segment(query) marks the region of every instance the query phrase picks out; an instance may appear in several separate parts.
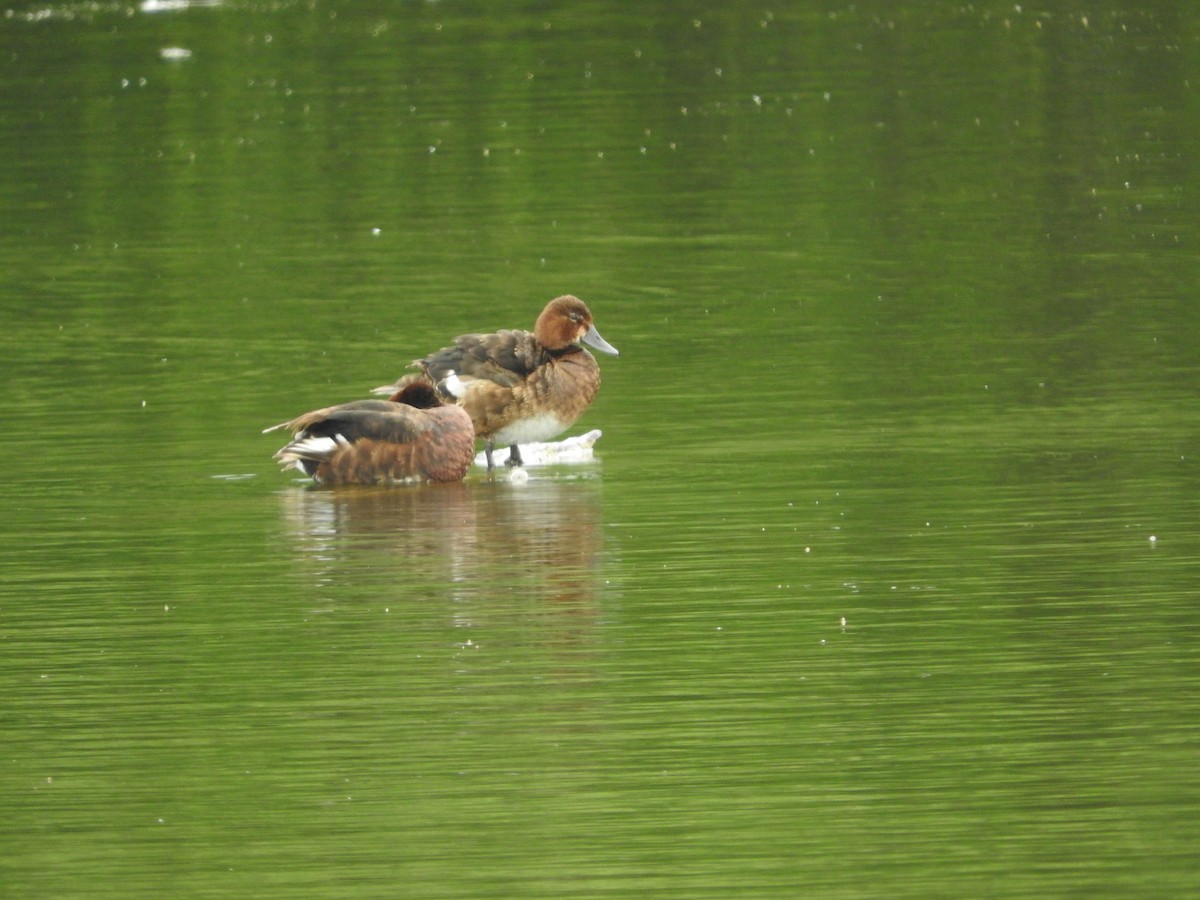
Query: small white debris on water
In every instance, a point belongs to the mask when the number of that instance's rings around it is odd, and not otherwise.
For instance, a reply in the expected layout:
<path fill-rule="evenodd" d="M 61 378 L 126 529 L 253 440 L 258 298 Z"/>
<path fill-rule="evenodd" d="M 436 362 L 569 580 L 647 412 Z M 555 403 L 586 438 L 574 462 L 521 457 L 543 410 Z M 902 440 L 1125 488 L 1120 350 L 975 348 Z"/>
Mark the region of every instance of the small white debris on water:
<path fill-rule="evenodd" d="M 192 57 L 192 51 L 188 49 L 179 47 L 165 47 L 160 50 L 160 58 L 169 61 L 180 61 L 188 59 Z"/>
<path fill-rule="evenodd" d="M 139 10 L 143 13 L 152 13 L 182 11 L 192 8 L 219 6 L 222 0 L 144 0 L 139 5 Z"/>
<path fill-rule="evenodd" d="M 1157 538 L 1154 534 L 1149 537 L 1149 542 L 1152 544 L 1156 544 L 1157 540 Z"/>
<path fill-rule="evenodd" d="M 593 446 L 603 434 L 599 429 L 594 429 L 584 434 L 568 438 L 555 442 L 536 442 L 520 444 L 520 453 L 525 467 L 532 467 L 563 464 L 575 464 L 588 462 L 594 459 Z M 496 448 L 493 452 L 493 458 L 496 466 L 505 465 L 509 456 L 509 448 Z M 486 454 L 482 452 L 475 456 L 475 465 L 486 468 L 487 463 Z"/>

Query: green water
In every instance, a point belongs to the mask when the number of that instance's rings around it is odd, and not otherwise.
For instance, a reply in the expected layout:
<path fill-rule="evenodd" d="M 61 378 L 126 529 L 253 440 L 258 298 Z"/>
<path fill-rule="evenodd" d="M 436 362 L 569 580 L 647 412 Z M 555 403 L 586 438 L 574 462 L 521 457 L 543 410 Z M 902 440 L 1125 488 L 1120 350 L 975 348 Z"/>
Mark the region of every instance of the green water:
<path fill-rule="evenodd" d="M 238 3 L 150 13 L 131 3 L 10 4 L 0 21 L 0 337 L 7 477 L 0 531 L 0 896 L 821 897 L 1186 897 L 1200 892 L 1200 591 L 1200 370 L 1197 15 L 1176 4 L 782 4 L 746 10 L 601 2 L 501 5 L 442 3 Z M 534 470 L 525 486 L 475 472 L 460 486 L 315 491 L 275 469 L 269 423 L 366 393 L 460 332 L 529 326 L 546 299 L 567 291 L 584 297 L 621 358 L 602 357 L 603 390 L 574 432 L 602 429 L 594 464 Z"/>

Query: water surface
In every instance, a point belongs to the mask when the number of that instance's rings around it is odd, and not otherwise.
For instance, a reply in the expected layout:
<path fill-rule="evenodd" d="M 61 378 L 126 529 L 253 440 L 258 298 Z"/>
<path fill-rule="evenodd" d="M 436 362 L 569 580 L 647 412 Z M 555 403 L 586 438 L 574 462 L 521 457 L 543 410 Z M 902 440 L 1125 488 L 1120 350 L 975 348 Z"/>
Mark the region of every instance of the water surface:
<path fill-rule="evenodd" d="M 225 3 L 156 12 L 130 4 L 14 4 L 0 21 L 0 302 L 9 476 L 0 534 L 1 881 L 12 896 L 1190 896 L 1200 889 L 1197 754 L 1197 330 L 1196 17 L 1172 4 L 1099 4 L 1082 11 L 991 5 L 678 10 L 597 2 L 506 10 L 466 3 Z M 322 491 L 275 470 L 266 424 L 366 393 L 460 332 L 528 326 L 548 298 L 578 293 L 622 357 L 600 359 L 605 386 L 576 430 L 603 429 L 594 464 L 535 470 L 525 486 L 475 471 L 462 485 Z"/>

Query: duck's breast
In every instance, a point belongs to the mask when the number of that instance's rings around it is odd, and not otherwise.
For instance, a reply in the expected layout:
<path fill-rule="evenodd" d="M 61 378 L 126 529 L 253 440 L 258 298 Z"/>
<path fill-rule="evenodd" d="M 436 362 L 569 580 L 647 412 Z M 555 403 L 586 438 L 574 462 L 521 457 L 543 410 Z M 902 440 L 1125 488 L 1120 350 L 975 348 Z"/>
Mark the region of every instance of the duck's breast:
<path fill-rule="evenodd" d="M 559 435 L 577 421 L 593 400 L 599 388 L 599 368 L 589 354 L 580 349 L 566 354 L 552 357 L 518 385 L 510 389 L 500 389 L 493 385 L 482 387 L 474 394 L 474 410 L 470 403 L 464 403 L 471 415 L 481 436 L 502 444 L 517 444 L 549 440 Z"/>

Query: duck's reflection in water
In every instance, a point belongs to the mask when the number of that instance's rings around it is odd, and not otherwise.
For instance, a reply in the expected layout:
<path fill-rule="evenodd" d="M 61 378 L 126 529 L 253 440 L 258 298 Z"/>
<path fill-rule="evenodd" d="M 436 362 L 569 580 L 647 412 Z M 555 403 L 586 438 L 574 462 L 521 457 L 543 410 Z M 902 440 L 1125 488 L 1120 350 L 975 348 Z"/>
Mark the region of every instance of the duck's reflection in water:
<path fill-rule="evenodd" d="M 567 478 L 539 475 L 520 485 L 503 479 L 438 485 L 290 490 L 281 493 L 284 514 L 300 560 L 315 584 L 333 588 L 385 581 L 395 602 L 439 598 L 455 601 L 511 598 L 549 602 L 584 614 L 593 608 L 603 540 L 601 523 L 599 478 L 573 475 Z"/>

